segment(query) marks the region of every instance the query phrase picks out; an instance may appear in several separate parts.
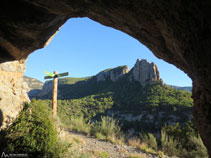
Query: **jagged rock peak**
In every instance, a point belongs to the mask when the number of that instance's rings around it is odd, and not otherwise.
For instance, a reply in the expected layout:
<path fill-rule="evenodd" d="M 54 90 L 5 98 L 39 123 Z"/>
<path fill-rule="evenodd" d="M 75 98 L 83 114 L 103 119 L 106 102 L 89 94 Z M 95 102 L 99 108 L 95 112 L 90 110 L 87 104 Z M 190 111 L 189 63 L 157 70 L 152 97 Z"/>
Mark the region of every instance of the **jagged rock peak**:
<path fill-rule="evenodd" d="M 96 75 L 97 81 L 101 81 L 110 80 L 114 82 L 116 81 L 125 74 L 127 74 L 129 71 L 129 67 L 126 65 L 122 66 L 121 66 L 111 69 L 107 69 L 100 72 Z"/>
<path fill-rule="evenodd" d="M 142 60 L 138 59 L 137 60 L 134 66 L 131 71 L 131 75 L 130 80 L 133 81 L 133 80 L 137 81 L 143 86 L 145 86 L 147 84 L 151 84 L 157 81 L 157 82 L 161 82 L 159 83 L 163 84 L 163 82 L 161 78 L 160 79 L 160 74 L 157 67 L 154 62 L 150 63 L 147 60 L 143 59 Z"/>

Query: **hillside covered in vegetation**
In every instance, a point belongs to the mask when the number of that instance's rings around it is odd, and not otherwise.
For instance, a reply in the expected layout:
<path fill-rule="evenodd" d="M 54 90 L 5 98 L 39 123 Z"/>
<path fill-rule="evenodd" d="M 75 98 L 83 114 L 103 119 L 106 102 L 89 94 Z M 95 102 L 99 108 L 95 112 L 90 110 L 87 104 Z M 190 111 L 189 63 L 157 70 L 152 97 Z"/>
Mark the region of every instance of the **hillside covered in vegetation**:
<path fill-rule="evenodd" d="M 113 143 L 118 143 L 125 142 L 141 149 L 142 151 L 162 155 L 162 152 L 170 156 L 176 156 L 188 158 L 206 157 L 206 151 L 196 129 L 196 124 L 192 118 L 193 101 L 191 97 L 191 92 L 177 89 L 163 83 L 158 70 L 154 63 L 149 63 L 145 60 L 137 60 L 136 64 L 131 70 L 126 66 L 122 66 L 112 69 L 107 69 L 94 76 L 82 78 L 73 78 L 71 77 L 59 79 L 58 96 L 58 115 L 63 124 L 72 131 L 82 132 Z M 51 107 L 52 81 L 48 81 L 44 85 L 41 91 L 32 102 L 38 104 L 42 104 Z"/>
<path fill-rule="evenodd" d="M 192 119 L 192 112 L 193 102 L 190 92 L 176 89 L 164 84 L 159 74 L 157 67 L 154 63 L 150 63 L 145 60 L 138 60 L 130 71 L 128 66 L 121 66 L 111 69 L 107 69 L 100 72 L 95 76 L 80 78 L 74 78 L 70 77 L 59 79 L 58 96 L 58 108 L 60 116 L 65 121 L 74 116 L 81 116 L 87 121 L 94 121 L 98 120 L 103 116 L 111 116 L 120 121 L 122 128 L 126 131 L 134 131 L 138 133 L 142 131 L 151 132 L 158 132 L 165 125 L 173 125 L 177 123 L 183 124 Z M 52 80 L 45 83 L 40 94 L 35 97 L 42 100 L 51 106 L 52 86 Z"/>

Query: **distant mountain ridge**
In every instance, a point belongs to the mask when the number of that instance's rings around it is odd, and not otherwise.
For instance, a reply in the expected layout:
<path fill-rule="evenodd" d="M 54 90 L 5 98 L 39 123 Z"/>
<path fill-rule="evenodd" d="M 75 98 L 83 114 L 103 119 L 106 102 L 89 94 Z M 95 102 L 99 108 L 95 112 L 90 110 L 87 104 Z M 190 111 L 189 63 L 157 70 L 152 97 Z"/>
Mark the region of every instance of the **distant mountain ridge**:
<path fill-rule="evenodd" d="M 167 85 L 173 88 L 175 88 L 179 90 L 189 91 L 192 92 L 192 87 L 190 86 L 181 87 L 172 85 Z"/>
<path fill-rule="evenodd" d="M 142 60 L 137 59 L 137 60 L 133 68 L 132 67 L 131 71 L 127 65 L 121 66 L 119 66 L 115 68 L 103 70 L 96 75 L 94 76 L 82 78 L 72 78 L 70 77 L 59 79 L 58 98 L 63 99 L 68 99 L 68 94 L 69 96 L 76 95 L 73 93 L 78 93 L 76 92 L 72 93 L 68 92 L 75 88 L 72 87 L 81 87 L 83 90 L 85 86 L 90 88 L 89 92 L 86 93 L 86 95 L 91 94 L 92 94 L 94 89 L 96 89 L 92 87 L 99 87 L 95 90 L 97 91 L 104 87 L 100 87 L 100 86 L 114 82 L 118 81 L 121 78 L 125 76 L 126 77 L 128 82 L 137 82 L 143 87 L 148 84 L 152 84 L 155 82 L 159 82 L 163 86 L 163 82 L 161 78 L 160 79 L 160 74 L 158 70 L 156 65 L 154 63 L 150 63 L 146 60 L 142 59 Z M 51 98 L 52 88 L 52 81 L 46 81 L 42 89 L 36 97 L 46 99 Z M 106 83 L 101 83 L 104 82 Z M 84 94 L 85 95 L 85 91 Z"/>
<path fill-rule="evenodd" d="M 90 85 L 89 88 L 91 89 L 97 85 L 103 85 L 103 84 L 99 82 L 115 82 L 124 76 L 127 76 L 128 82 L 137 82 L 143 87 L 147 84 L 151 84 L 154 82 L 158 82 L 162 85 L 164 84 L 162 79 L 160 78 L 160 74 L 158 69 L 157 67 L 153 62 L 151 63 L 144 59 L 140 60 L 138 58 L 133 68 L 132 67 L 131 71 L 127 65 L 121 66 L 114 68 L 107 69 L 100 72 L 94 76 L 79 78 L 68 77 L 59 79 L 58 98 L 61 99 L 68 99 L 68 93 L 63 94 L 62 90 L 63 91 L 68 91 L 68 87 L 76 87 L 78 86 L 82 88 L 86 83 Z M 47 81 L 44 83 L 38 80 L 28 77 L 24 76 L 24 80 L 28 85 L 30 89 L 28 93 L 29 97 L 32 98 L 34 97 L 37 98 L 47 99 L 51 98 L 52 94 L 52 81 Z M 173 88 L 180 89 L 178 90 L 192 91 L 192 87 L 182 87 L 170 85 L 167 85 Z M 73 94 L 71 93 L 71 95 L 75 95 Z"/>
<path fill-rule="evenodd" d="M 37 79 L 26 76 L 23 77 L 25 83 L 27 83 L 29 89 L 28 94 L 29 98 L 32 98 L 37 96 L 41 91 L 43 87 L 44 83 L 39 80 L 37 80 Z"/>

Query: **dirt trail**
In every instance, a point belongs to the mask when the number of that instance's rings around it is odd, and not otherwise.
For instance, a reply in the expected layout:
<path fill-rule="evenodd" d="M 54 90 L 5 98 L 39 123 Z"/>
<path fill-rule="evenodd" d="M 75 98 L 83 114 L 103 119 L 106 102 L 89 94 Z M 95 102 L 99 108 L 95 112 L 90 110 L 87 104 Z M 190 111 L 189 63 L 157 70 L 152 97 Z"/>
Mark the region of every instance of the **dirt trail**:
<path fill-rule="evenodd" d="M 112 143 L 96 139 L 96 138 L 88 136 L 83 135 L 83 134 L 70 131 L 65 131 L 65 135 L 72 138 L 73 139 L 79 144 L 75 145 L 74 144 L 73 151 L 75 147 L 77 152 L 84 153 L 90 153 L 91 157 L 94 158 L 131 158 L 128 156 L 135 155 L 137 156 L 134 158 L 158 158 L 157 156 L 149 154 L 146 154 L 142 152 L 138 149 L 134 147 L 125 145 L 120 145 L 112 144 Z M 102 156 L 98 156 L 100 155 L 104 155 L 104 157 Z M 164 157 L 167 158 L 169 157 Z"/>

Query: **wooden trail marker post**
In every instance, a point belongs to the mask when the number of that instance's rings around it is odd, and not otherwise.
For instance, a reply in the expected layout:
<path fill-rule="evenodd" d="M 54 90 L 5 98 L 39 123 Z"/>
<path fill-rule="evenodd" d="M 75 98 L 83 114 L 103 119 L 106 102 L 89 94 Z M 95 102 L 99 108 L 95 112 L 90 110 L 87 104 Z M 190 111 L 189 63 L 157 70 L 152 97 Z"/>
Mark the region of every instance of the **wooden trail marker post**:
<path fill-rule="evenodd" d="M 52 111 L 53 115 L 55 115 L 56 117 L 57 113 L 57 97 L 58 81 L 58 77 L 61 77 L 68 76 L 68 72 L 64 73 L 63 73 L 58 74 L 55 70 L 54 73 L 49 72 L 45 71 L 45 74 L 48 75 L 43 78 L 46 79 L 52 79 L 53 77 L 53 83 L 52 98 Z"/>

